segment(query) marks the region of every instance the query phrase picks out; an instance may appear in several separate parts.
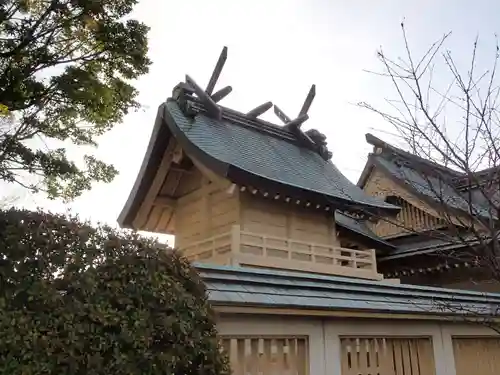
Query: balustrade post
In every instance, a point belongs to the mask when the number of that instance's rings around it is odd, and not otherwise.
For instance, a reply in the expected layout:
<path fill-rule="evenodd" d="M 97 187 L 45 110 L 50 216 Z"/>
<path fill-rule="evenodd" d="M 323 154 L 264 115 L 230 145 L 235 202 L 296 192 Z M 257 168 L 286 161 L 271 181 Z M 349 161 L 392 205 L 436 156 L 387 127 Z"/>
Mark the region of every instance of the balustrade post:
<path fill-rule="evenodd" d="M 352 259 L 351 263 L 351 267 L 354 269 L 357 269 L 357 265 L 358 265 L 357 261 L 358 257 L 358 253 L 355 251 L 351 251 L 350 254 L 351 259 Z"/>
<path fill-rule="evenodd" d="M 233 225 L 231 228 L 231 236 L 230 234 L 231 242 L 231 253 L 232 265 L 237 266 L 238 264 L 238 254 L 240 253 L 241 239 L 241 230 L 240 225 Z"/>
<path fill-rule="evenodd" d="M 377 266 L 376 253 L 375 249 L 370 249 L 371 260 L 372 262 L 371 267 L 374 273 L 377 274 Z"/>

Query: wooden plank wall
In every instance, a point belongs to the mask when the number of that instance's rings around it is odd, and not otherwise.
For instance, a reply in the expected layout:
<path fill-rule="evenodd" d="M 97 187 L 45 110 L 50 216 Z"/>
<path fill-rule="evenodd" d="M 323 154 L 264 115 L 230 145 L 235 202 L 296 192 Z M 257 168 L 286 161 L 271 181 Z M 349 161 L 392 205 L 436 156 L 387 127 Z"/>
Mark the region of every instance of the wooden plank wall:
<path fill-rule="evenodd" d="M 201 240 L 203 235 L 204 221 L 201 214 L 203 201 L 203 197 L 201 193 L 190 196 L 189 199 L 183 200 L 180 205 L 178 202 L 175 212 L 175 228 L 176 226 L 175 243 L 175 247 L 181 247 L 187 244 Z"/>
<path fill-rule="evenodd" d="M 377 338 L 373 337 L 363 338 L 345 337 L 341 339 L 341 359 L 342 375 L 405 375 L 409 374 L 414 375 L 435 375 L 435 364 L 431 338 L 395 338 L 381 337 Z"/>
<path fill-rule="evenodd" d="M 307 375 L 309 371 L 308 356 L 308 347 L 307 338 L 303 337 L 286 336 L 270 337 L 257 337 L 221 337 L 222 347 L 229 357 L 231 367 L 233 375 Z"/>
<path fill-rule="evenodd" d="M 210 237 L 219 235 L 230 231 L 232 225 L 237 224 L 239 217 L 239 208 L 238 191 L 233 192 L 232 194 L 227 191 L 228 186 L 224 185 L 219 186 L 205 181 L 200 187 L 186 196 L 179 198 L 175 213 L 176 227 L 176 247 L 181 247 Z"/>
<path fill-rule="evenodd" d="M 435 228 L 443 223 L 440 219 L 440 214 L 434 209 L 428 206 L 422 201 L 413 196 L 412 194 L 395 183 L 380 171 L 375 168 L 371 173 L 364 186 L 363 189 L 367 194 L 383 199 L 389 196 L 395 196 L 400 197 L 402 201 L 401 205 L 402 209 L 396 218 L 388 219 L 394 221 L 399 225 L 395 225 L 381 219 L 376 224 L 370 224 L 373 231 L 378 235 L 382 237 L 388 237 L 407 232 L 405 228 L 418 230 Z"/>
<path fill-rule="evenodd" d="M 243 231 L 270 236 L 293 239 L 305 242 L 327 245 L 339 246 L 336 234 L 335 223 L 331 214 L 321 211 L 310 210 L 296 205 L 256 197 L 245 193 L 240 193 L 237 188 L 233 193 L 228 193 L 229 181 L 218 188 L 214 188 L 214 184 L 201 183 L 192 178 L 188 187 L 181 183 L 180 189 L 188 189 L 190 193 L 178 199 L 177 206 L 175 212 L 176 246 L 180 247 L 212 236 L 216 236 L 230 231 L 232 225 L 240 224 Z M 204 180 L 200 173 L 197 178 Z M 199 186 L 193 190 L 192 186 Z"/>
<path fill-rule="evenodd" d="M 228 194 L 227 187 L 223 189 L 219 189 L 209 194 L 209 209 L 208 213 L 209 229 L 209 236 L 215 236 L 229 232 L 232 226 L 239 222 L 239 198 L 238 200 L 239 193 Z"/>
<path fill-rule="evenodd" d="M 196 190 L 201 188 L 202 176 L 201 172 L 197 168 L 192 168 L 192 170 L 185 174 L 182 178 L 179 184 L 175 190 L 175 197 L 181 197 L 188 194 L 193 192 Z M 167 184 L 165 184 L 162 190 L 162 194 L 168 195 L 171 191 L 167 190 L 168 188 Z"/>
<path fill-rule="evenodd" d="M 241 194 L 241 226 L 243 231 L 252 232 L 258 234 L 283 238 L 287 238 L 319 244 L 338 245 L 335 228 L 335 224 L 332 216 L 327 214 L 322 211 L 309 210 L 302 207 L 298 207 L 292 203 L 276 202 L 272 200 L 259 198 L 246 194 Z"/>
<path fill-rule="evenodd" d="M 484 337 L 469 337 L 467 338 L 453 338 L 453 347 L 456 371 L 456 375 L 500 375 L 500 338 Z"/>

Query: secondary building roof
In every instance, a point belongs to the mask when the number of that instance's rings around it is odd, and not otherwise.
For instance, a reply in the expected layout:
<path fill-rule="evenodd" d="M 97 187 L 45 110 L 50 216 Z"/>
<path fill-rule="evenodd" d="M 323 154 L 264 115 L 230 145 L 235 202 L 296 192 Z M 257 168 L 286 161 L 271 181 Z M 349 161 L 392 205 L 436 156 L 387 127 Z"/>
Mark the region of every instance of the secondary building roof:
<path fill-rule="evenodd" d="M 368 143 L 372 144 L 378 151 L 370 154 L 367 165 L 357 185 L 362 187 L 365 183 L 370 171 L 374 166 L 385 172 L 388 176 L 404 186 L 421 198 L 435 204 L 444 205 L 456 210 L 468 213 L 472 207 L 474 214 L 488 218 L 492 214 L 491 210 L 481 197 L 472 194 L 472 200 L 469 199 L 469 195 L 465 189 L 463 181 L 466 176 L 462 173 L 412 154 L 387 143 L 368 133 L 366 137 Z"/>
<path fill-rule="evenodd" d="M 467 315 L 487 317 L 493 314 L 500 304 L 500 294 L 495 294 L 417 286 L 389 284 L 381 282 L 283 271 L 197 264 L 196 266 L 206 286 L 210 302 L 215 306 L 230 306 L 290 309 L 336 311 L 352 311 L 374 313 L 433 315 Z"/>
<path fill-rule="evenodd" d="M 387 143 L 370 134 L 366 135 L 367 142 L 374 146 L 374 152 L 370 154 L 365 168 L 358 182 L 358 186 L 364 186 L 372 170 L 376 168 L 403 188 L 409 191 L 422 200 L 439 209 L 455 210 L 457 214 L 462 213 L 469 214 L 471 208 L 475 216 L 487 219 L 497 216 L 495 208 L 490 205 L 484 194 L 485 190 L 478 187 L 498 172 L 498 167 L 474 173 L 474 184 L 470 184 L 470 177 L 462 173 L 412 154 Z M 478 241 L 473 238 L 469 241 L 454 237 L 444 231 L 442 237 L 439 231 L 419 234 L 410 233 L 402 238 L 389 241 L 395 248 L 377 259 L 383 262 L 424 254 L 448 251 L 475 245 Z M 497 191 L 496 196 L 489 197 L 493 201 L 499 200 L 500 195 Z M 410 241 L 406 241 L 406 237 L 411 237 Z"/>

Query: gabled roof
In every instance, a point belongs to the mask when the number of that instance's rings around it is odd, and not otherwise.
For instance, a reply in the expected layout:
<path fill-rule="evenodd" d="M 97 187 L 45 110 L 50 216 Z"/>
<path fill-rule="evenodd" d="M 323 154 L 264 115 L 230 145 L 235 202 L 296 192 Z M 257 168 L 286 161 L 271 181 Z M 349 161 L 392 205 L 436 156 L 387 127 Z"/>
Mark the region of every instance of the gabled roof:
<path fill-rule="evenodd" d="M 416 255 L 436 253 L 442 254 L 442 252 L 461 249 L 477 245 L 481 242 L 474 236 L 470 236 L 467 238 L 454 237 L 450 234 L 445 234 L 441 236 L 437 233 L 434 234 L 416 234 L 411 236 L 414 237 L 414 241 L 408 241 L 400 243 L 392 243 L 395 247 L 395 248 L 378 259 L 379 262 L 382 262 L 393 259 L 398 259 Z"/>
<path fill-rule="evenodd" d="M 203 102 L 194 96 L 185 83 L 175 87 L 174 98 L 170 98 L 159 107 L 155 127 L 139 174 L 128 201 L 119 218 L 120 226 L 128 227 L 147 191 L 161 162 L 159 155 L 163 155 L 170 137 L 174 137 L 187 155 L 197 160 L 216 174 L 238 185 L 259 189 L 269 194 L 278 194 L 312 204 L 320 204 L 335 209 L 365 213 L 382 213 L 389 214 L 398 212 L 398 207 L 368 195 L 346 178 L 314 143 L 304 144 L 289 127 L 275 125 L 254 117 L 217 105 L 221 112 L 219 117 L 211 115 Z"/>
<path fill-rule="evenodd" d="M 369 155 L 367 164 L 358 182 L 358 186 L 363 187 L 366 182 L 371 170 L 375 166 L 384 172 L 395 181 L 414 193 L 420 198 L 434 204 L 444 204 L 453 209 L 468 213 L 470 206 L 467 196 L 457 183 L 463 179 L 464 174 L 412 154 L 389 144 L 367 133 L 366 137 L 367 142 L 373 145 L 377 151 Z M 491 217 L 490 207 L 484 205 L 484 201 L 473 197 L 472 206 L 475 215 L 486 217 Z"/>
<path fill-rule="evenodd" d="M 495 166 L 493 167 L 478 171 L 472 174 L 472 176 L 461 175 L 460 177 L 455 180 L 455 184 L 458 189 L 465 189 L 469 187 L 476 188 L 492 181 L 493 180 L 497 181 L 500 177 L 500 166 Z"/>
<path fill-rule="evenodd" d="M 374 313 L 409 314 L 426 316 L 433 315 L 455 316 L 469 314 L 476 316 L 490 316 L 496 311 L 500 302 L 500 294 L 495 294 L 408 285 L 397 285 L 374 281 L 283 271 L 197 264 L 197 269 L 206 286 L 211 304 L 215 306 L 240 306 L 289 309 L 337 311 L 352 311 Z"/>
<path fill-rule="evenodd" d="M 317 153 L 300 145 L 289 131 L 278 126 L 267 123 L 263 126 L 259 124 L 260 120 L 254 120 L 248 123 L 239 120 L 234 111 L 224 110 L 222 120 L 216 120 L 206 115 L 201 106 L 192 108 L 199 111 L 193 118 L 186 117 L 176 100 L 168 99 L 164 107 L 164 117 L 165 123 L 187 152 L 197 156 L 208 166 L 222 176 L 237 182 L 244 173 L 256 184 L 270 182 L 329 198 L 334 203 L 353 207 L 398 210 L 398 208 L 366 194 L 343 175 L 330 160 L 326 160 Z"/>

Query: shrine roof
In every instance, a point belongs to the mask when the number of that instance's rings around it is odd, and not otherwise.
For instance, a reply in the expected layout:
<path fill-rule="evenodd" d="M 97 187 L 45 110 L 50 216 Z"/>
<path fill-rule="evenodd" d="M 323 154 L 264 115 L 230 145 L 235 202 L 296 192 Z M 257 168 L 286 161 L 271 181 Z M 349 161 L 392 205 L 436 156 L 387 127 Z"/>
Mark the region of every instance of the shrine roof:
<path fill-rule="evenodd" d="M 227 266 L 220 266 L 197 264 L 196 266 L 206 286 L 210 302 L 214 306 L 235 306 L 309 310 L 342 311 L 400 314 L 458 316 L 462 315 L 487 316 L 496 311 L 500 302 L 500 294 L 410 285 L 400 285 L 375 281 L 283 271 Z"/>
<path fill-rule="evenodd" d="M 482 218 L 497 217 L 480 194 L 468 194 L 468 189 L 464 189 L 464 180 L 467 176 L 463 173 L 413 154 L 385 142 L 370 134 L 366 134 L 367 143 L 372 144 L 377 151 L 369 155 L 367 164 L 358 182 L 358 186 L 363 187 L 372 168 L 376 167 L 383 171 L 394 180 L 398 182 L 424 200 L 432 204 L 437 204 L 449 207 L 451 209 L 467 213 L 471 212 Z M 484 179 L 485 171 L 477 172 L 478 178 Z M 470 195 L 472 199 L 468 200 Z"/>
<path fill-rule="evenodd" d="M 267 102 L 245 113 L 217 104 L 233 90 L 229 85 L 214 93 L 214 87 L 228 51 L 224 49 L 206 89 L 202 89 L 193 79 L 187 76 L 185 81 L 174 87 L 172 96 L 159 106 L 155 124 L 143 161 L 142 166 L 128 200 L 118 220 L 121 227 L 129 227 L 157 172 L 170 139 L 174 138 L 189 157 L 198 161 L 212 172 L 243 188 L 255 190 L 266 196 L 282 196 L 312 207 L 320 207 L 332 213 L 336 210 L 361 213 L 365 215 L 394 214 L 401 208 L 369 195 L 345 177 L 331 161 L 331 154 L 326 145 L 326 137 L 314 128 L 305 131 L 300 128 L 309 117 L 307 113 L 317 90 L 313 84 L 296 119 L 289 118 L 277 105 Z M 271 108 L 284 125 L 275 125 L 258 117 Z"/>

